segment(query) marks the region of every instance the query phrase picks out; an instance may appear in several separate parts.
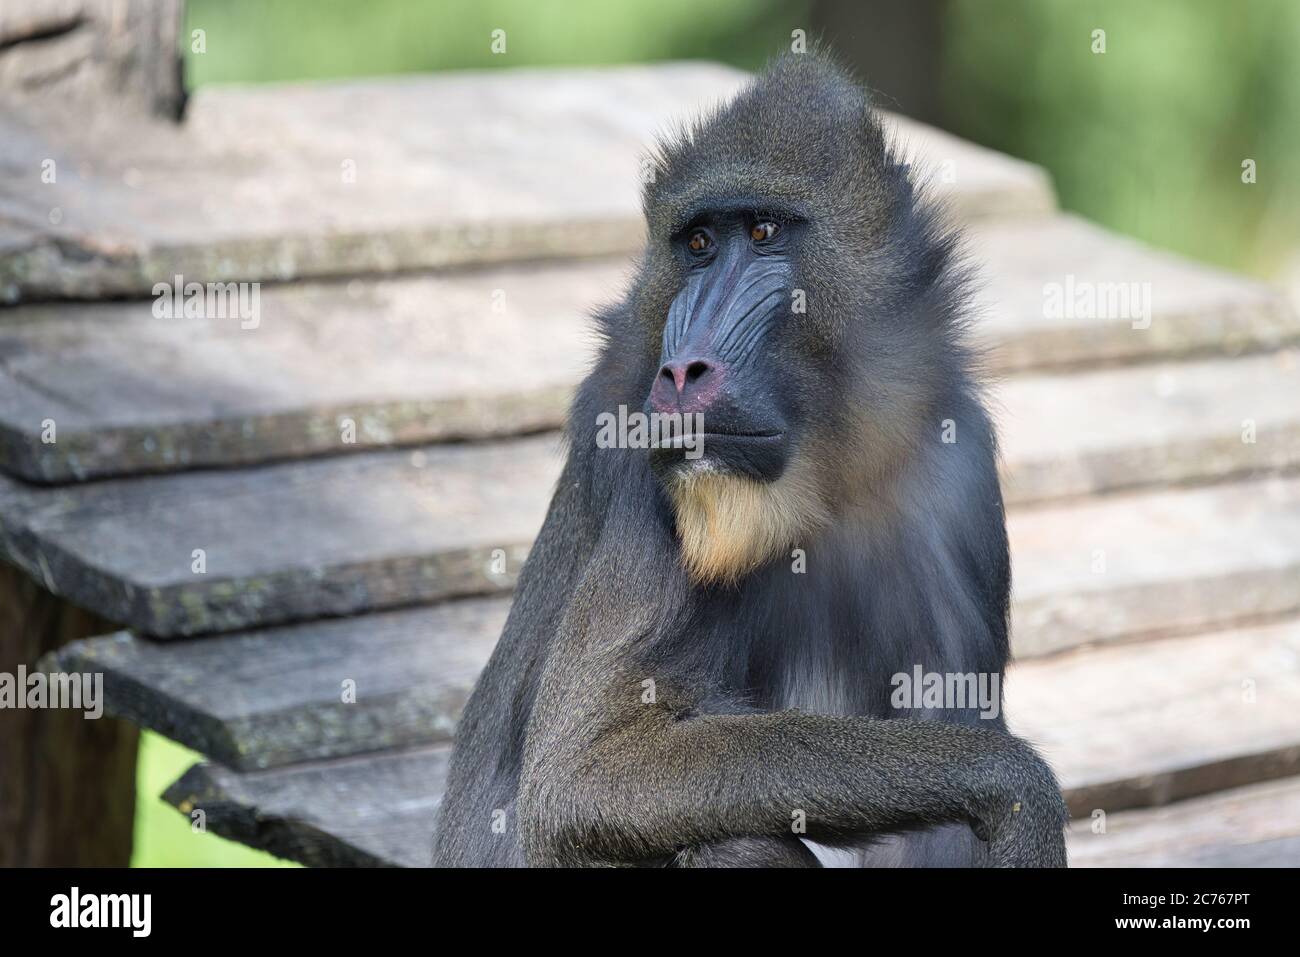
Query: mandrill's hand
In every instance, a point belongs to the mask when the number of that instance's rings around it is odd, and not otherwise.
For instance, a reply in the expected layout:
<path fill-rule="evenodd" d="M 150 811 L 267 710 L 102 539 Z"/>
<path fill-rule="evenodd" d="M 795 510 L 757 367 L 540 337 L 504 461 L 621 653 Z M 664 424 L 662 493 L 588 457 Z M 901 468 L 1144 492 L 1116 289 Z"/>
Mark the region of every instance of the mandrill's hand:
<path fill-rule="evenodd" d="M 1064 831 L 1069 819 L 1068 810 L 1058 784 L 1049 766 L 1026 743 L 1007 735 L 1005 749 L 980 760 L 973 769 L 977 779 L 972 789 L 975 796 L 971 809 L 972 826 L 977 836 L 989 843 L 991 864 L 996 867 L 1067 867 Z"/>

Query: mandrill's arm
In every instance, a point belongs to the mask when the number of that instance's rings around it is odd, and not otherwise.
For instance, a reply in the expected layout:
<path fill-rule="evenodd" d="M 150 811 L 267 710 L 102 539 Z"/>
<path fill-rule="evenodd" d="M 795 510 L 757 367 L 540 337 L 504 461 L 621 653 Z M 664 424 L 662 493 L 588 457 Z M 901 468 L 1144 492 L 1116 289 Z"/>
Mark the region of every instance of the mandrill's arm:
<path fill-rule="evenodd" d="M 870 835 L 951 822 L 967 822 L 990 843 L 991 861 L 998 866 L 1064 866 L 1065 807 L 1051 772 L 1024 742 L 1003 732 L 921 721 L 830 717 L 792 712 L 701 716 L 682 720 L 649 705 L 642 719 L 625 723 L 560 760 L 531 768 L 520 801 L 526 854 L 532 865 L 617 863 L 659 859 L 683 849 L 743 836 L 791 837 L 795 820 L 806 820 L 806 837 L 822 843 L 850 843 Z"/>
<path fill-rule="evenodd" d="M 825 844 L 853 844 L 871 835 L 954 822 L 968 823 L 989 845 L 994 866 L 1065 866 L 1065 805 L 1051 770 L 1025 742 L 1002 731 L 915 720 L 825 716 L 792 711 L 769 713 L 716 713 L 707 691 L 658 678 L 633 649 L 646 646 L 645 621 L 637 622 L 588 578 L 558 638 L 567 649 L 551 656 L 526 743 L 519 799 L 520 823 L 527 860 L 533 866 L 613 864 L 668 860 L 692 848 L 726 847 L 744 838 L 786 839 L 801 836 Z M 646 703 L 645 679 L 655 679 L 654 703 Z M 598 643 L 581 638 L 597 628 L 607 629 Z M 795 833 L 794 822 L 804 821 L 807 831 Z"/>

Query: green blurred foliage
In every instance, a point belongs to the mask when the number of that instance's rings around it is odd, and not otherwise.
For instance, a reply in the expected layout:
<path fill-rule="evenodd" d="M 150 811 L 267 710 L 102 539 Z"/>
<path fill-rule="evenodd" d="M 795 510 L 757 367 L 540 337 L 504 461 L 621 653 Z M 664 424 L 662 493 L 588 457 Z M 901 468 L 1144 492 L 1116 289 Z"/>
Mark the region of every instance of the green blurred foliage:
<path fill-rule="evenodd" d="M 298 866 L 206 832 L 195 832 L 189 819 L 158 797 L 191 765 L 203 758 L 199 755 L 147 730 L 141 734 L 137 773 L 137 795 L 134 850 L 132 860 L 133 867 L 229 867 Z"/>
<path fill-rule="evenodd" d="M 1189 255 L 1269 275 L 1300 239 L 1300 58 L 1300 4 L 1292 0 L 1077 0 L 1068 3 L 1039 0 L 954 0 L 946 24 L 944 90 L 949 126 L 958 134 L 1044 165 L 1053 175 L 1063 206 L 1112 227 Z M 1257 184 L 1242 183 L 1242 161 L 1255 159 Z M 1106 53 L 1092 53 L 1092 31 L 1105 30 Z"/>
<path fill-rule="evenodd" d="M 597 64 L 693 58 L 719 59 L 753 69 L 789 41 L 789 29 L 780 25 L 807 10 L 808 0 L 652 0 L 365 0 L 188 0 L 187 30 L 204 29 L 207 52 L 187 56 L 187 81 L 192 88 L 211 82 L 284 80 L 510 66 Z M 506 31 L 506 54 L 492 53 L 492 31 Z"/>

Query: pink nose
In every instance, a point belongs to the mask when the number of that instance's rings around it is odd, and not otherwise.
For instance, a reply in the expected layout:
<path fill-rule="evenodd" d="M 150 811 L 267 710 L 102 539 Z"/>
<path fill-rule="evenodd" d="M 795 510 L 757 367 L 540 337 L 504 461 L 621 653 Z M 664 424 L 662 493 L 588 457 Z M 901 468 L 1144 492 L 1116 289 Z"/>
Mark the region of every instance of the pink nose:
<path fill-rule="evenodd" d="M 695 359 L 668 363 L 661 368 L 660 376 L 669 379 L 674 383 L 678 395 L 682 394 L 688 386 L 694 386 L 711 373 L 712 367 L 703 360 Z"/>
<path fill-rule="evenodd" d="M 718 367 L 702 359 L 689 358 L 669 362 L 661 367 L 651 391 L 651 404 L 655 411 L 670 412 L 702 412 L 714 399 L 721 385 L 722 375 Z"/>

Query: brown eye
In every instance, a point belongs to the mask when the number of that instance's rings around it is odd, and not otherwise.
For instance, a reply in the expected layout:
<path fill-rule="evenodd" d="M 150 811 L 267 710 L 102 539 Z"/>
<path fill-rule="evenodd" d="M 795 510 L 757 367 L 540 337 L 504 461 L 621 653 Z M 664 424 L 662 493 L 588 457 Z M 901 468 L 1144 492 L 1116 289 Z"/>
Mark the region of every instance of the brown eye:
<path fill-rule="evenodd" d="M 695 253 L 701 253 L 708 249 L 711 244 L 711 239 L 709 235 L 705 230 L 697 229 L 691 233 L 688 239 L 688 248 Z"/>
<path fill-rule="evenodd" d="M 773 222 L 767 221 L 755 223 L 751 230 L 751 239 L 756 242 L 761 242 L 769 240 L 775 236 L 779 231 L 779 226 Z"/>

